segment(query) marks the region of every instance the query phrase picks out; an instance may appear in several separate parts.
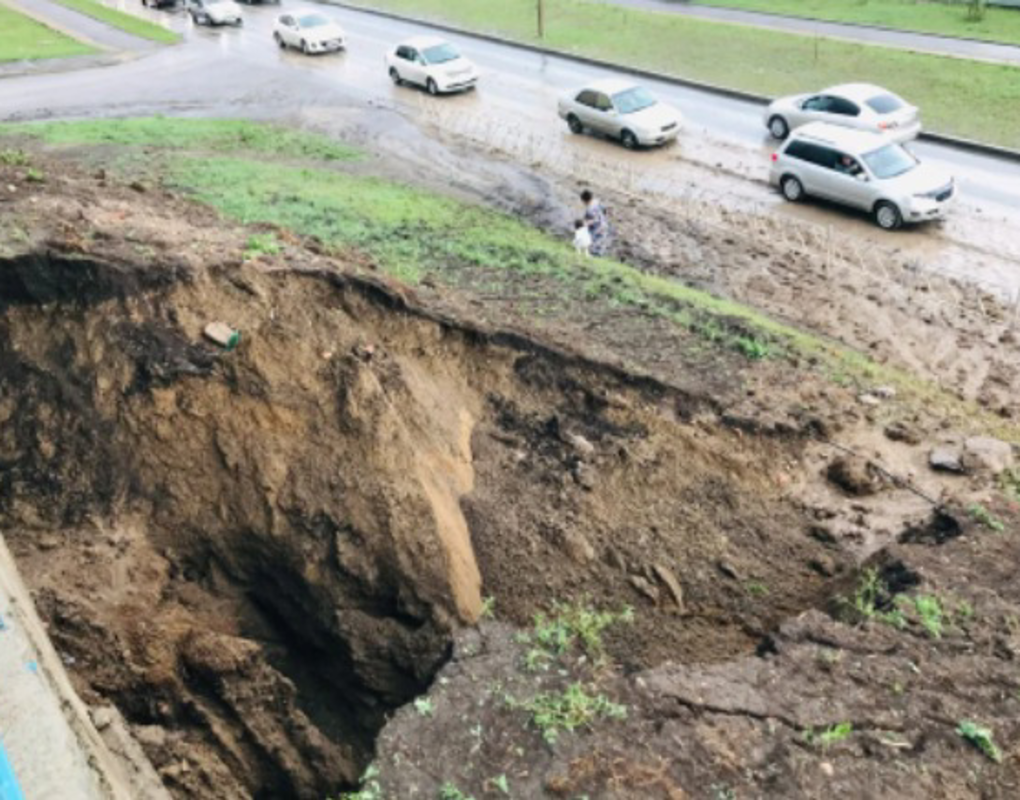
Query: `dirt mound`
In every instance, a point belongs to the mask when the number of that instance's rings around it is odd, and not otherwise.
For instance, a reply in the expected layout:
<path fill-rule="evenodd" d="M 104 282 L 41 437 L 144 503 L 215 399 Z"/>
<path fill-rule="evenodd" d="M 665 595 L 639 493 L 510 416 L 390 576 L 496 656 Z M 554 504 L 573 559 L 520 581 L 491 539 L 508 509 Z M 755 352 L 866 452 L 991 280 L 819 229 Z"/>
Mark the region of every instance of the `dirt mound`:
<path fill-rule="evenodd" d="M 804 443 L 795 430 L 760 437 L 723 423 L 708 399 L 535 343 L 524 336 L 479 328 L 419 309 L 404 290 L 357 277 L 290 240 L 277 257 L 244 261 L 245 237 L 172 197 L 80 183 L 73 193 L 44 192 L 25 205 L 24 232 L 0 260 L 0 463 L 0 524 L 86 702 L 116 705 L 177 797 L 318 797 L 354 784 L 387 713 L 424 690 L 448 655 L 454 630 L 477 619 L 483 594 L 494 594 L 503 617 L 524 623 L 555 599 L 584 598 L 601 607 L 635 606 L 637 623 L 610 641 L 610 650 L 636 670 L 673 658 L 713 661 L 751 652 L 784 617 L 821 601 L 851 562 L 839 549 L 809 536 L 813 520 L 783 492 L 776 470 L 793 469 Z M 202 339 L 204 326 L 217 319 L 240 330 L 240 345 L 228 352 Z"/>

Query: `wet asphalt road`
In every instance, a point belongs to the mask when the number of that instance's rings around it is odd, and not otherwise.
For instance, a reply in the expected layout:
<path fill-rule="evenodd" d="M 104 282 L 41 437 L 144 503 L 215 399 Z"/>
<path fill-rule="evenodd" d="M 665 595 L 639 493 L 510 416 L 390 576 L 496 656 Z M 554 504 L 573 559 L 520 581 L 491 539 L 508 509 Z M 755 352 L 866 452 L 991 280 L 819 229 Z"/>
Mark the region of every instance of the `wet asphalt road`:
<path fill-rule="evenodd" d="M 324 12 L 344 25 L 351 43 L 346 53 L 308 57 L 292 52 L 280 52 L 271 40 L 272 23 L 281 5 L 245 7 L 246 21 L 242 29 L 194 27 L 183 10 L 146 11 L 132 0 L 122 0 L 120 5 L 185 33 L 184 43 L 124 64 L 70 73 L 0 79 L 0 120 L 158 113 L 243 113 L 255 116 L 275 116 L 306 105 L 326 106 L 358 100 L 375 100 L 400 107 L 423 102 L 414 89 L 392 87 L 383 68 L 383 54 L 398 38 L 423 32 L 423 27 L 335 7 L 318 5 Z M 513 125 L 560 132 L 564 126 L 555 113 L 555 100 L 560 92 L 606 74 L 605 70 L 463 36 L 449 35 L 479 66 L 484 74 L 479 91 L 464 96 L 443 98 L 451 114 L 460 109 L 512 121 Z M 744 157 L 738 171 L 755 162 L 759 175 L 763 174 L 771 144 L 763 130 L 760 105 L 645 79 L 641 81 L 682 110 L 686 121 L 683 139 L 694 143 L 693 152 L 709 141 L 724 151 L 740 151 Z M 920 157 L 941 164 L 956 175 L 964 194 L 972 201 L 1020 213 L 1020 163 L 982 156 L 924 142 L 913 145 Z M 619 151 L 612 158 L 641 160 L 649 154 Z M 718 162 L 714 152 L 704 158 Z M 318 6 L 307 1 L 302 7 Z"/>

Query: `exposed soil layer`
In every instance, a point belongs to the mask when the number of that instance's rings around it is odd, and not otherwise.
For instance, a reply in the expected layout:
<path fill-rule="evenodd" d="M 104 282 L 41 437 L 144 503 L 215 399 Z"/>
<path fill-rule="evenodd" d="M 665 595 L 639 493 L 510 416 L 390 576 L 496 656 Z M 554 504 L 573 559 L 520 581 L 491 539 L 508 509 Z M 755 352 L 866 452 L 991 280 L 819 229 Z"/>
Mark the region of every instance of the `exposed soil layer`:
<path fill-rule="evenodd" d="M 400 710 L 379 737 L 376 783 L 388 797 L 432 798 L 446 785 L 478 798 L 500 796 L 503 781 L 517 797 L 647 799 L 778 797 L 914 798 L 918 799 L 1015 798 L 1020 790 L 1020 682 L 1016 669 L 1020 648 L 1020 594 L 1015 576 L 1019 563 L 1014 538 L 1020 526 L 1016 513 L 999 506 L 1008 533 L 1002 536 L 973 523 L 960 526 L 955 537 L 939 541 L 946 520 L 933 520 L 927 538 L 890 547 L 873 565 L 891 592 L 879 601 L 888 610 L 892 595 L 936 598 L 940 609 L 938 636 L 910 609 L 902 626 L 854 616 L 845 601 L 831 605 L 835 617 L 814 609 L 787 621 L 759 654 L 710 665 L 669 664 L 628 676 L 617 669 L 592 670 L 568 657 L 553 671 L 528 670 L 527 646 L 507 626 L 492 622 L 458 636 L 454 659 L 442 671 L 428 698 L 428 716 L 411 707 Z M 573 733 L 562 732 L 552 744 L 543 737 L 526 706 L 539 695 L 558 696 L 574 681 L 587 681 L 589 695 L 600 693 L 627 708 L 625 720 L 600 719 Z M 960 734 L 963 722 L 985 729 L 992 748 L 987 752 Z M 853 594 L 854 581 L 848 581 L 845 598 Z"/>
<path fill-rule="evenodd" d="M 244 234 L 170 195 L 133 191 L 54 167 L 47 185 L 38 186 L 14 169 L 2 177 L 13 186 L 0 265 L 0 525 L 86 703 L 116 705 L 176 797 L 321 797 L 353 783 L 371 756 L 373 739 L 388 712 L 425 689 L 446 657 L 454 630 L 478 618 L 483 593 L 496 595 L 502 615 L 523 623 L 554 599 L 585 598 L 599 607 L 641 606 L 638 622 L 612 642 L 611 651 L 636 670 L 670 658 L 710 662 L 750 653 L 785 616 L 824 601 L 852 559 L 809 535 L 814 519 L 776 482 L 776 468 L 795 467 L 805 443 L 796 426 L 755 435 L 723 421 L 715 400 L 502 330 L 438 316 L 401 289 L 355 275 L 356 257 L 346 266 L 291 242 L 278 257 L 243 262 Z M 229 352 L 203 339 L 204 325 L 217 319 L 241 330 L 240 345 Z M 765 596 L 747 592 L 751 583 L 771 587 Z"/>

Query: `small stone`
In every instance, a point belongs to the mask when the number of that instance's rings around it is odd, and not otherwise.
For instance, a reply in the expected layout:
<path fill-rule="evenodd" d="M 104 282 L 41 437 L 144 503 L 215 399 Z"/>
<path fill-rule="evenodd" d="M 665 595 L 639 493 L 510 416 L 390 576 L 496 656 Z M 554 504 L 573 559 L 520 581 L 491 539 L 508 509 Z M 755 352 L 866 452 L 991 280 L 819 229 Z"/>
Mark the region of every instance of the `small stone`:
<path fill-rule="evenodd" d="M 861 404 L 869 406 L 878 406 L 882 402 L 880 398 L 870 393 L 863 393 L 858 396 L 858 400 Z"/>
<path fill-rule="evenodd" d="M 724 559 L 720 559 L 716 565 L 718 570 L 724 575 L 733 580 L 740 580 L 740 573 L 731 563 Z"/>
<path fill-rule="evenodd" d="M 628 579 L 630 584 L 639 592 L 654 603 L 658 603 L 660 593 L 657 587 L 641 576 L 631 575 Z"/>
<path fill-rule="evenodd" d="M 894 398 L 896 395 L 896 390 L 890 386 L 880 386 L 871 390 L 871 394 L 881 399 L 886 400 Z"/>
<path fill-rule="evenodd" d="M 571 446 L 578 454 L 586 457 L 595 454 L 595 446 L 587 439 L 581 435 L 567 432 L 564 437 L 565 442 Z"/>
<path fill-rule="evenodd" d="M 962 453 L 958 448 L 945 446 L 932 449 L 929 458 L 929 465 L 933 470 L 961 474 L 965 471 L 962 461 Z"/>
<path fill-rule="evenodd" d="M 115 717 L 113 709 L 109 707 L 102 707 L 91 710 L 92 721 L 96 729 L 100 731 L 104 730 L 113 724 Z"/>
<path fill-rule="evenodd" d="M 901 421 L 888 424 L 884 430 L 885 436 L 892 441 L 902 442 L 908 444 L 915 445 L 920 443 L 922 439 L 921 433 L 913 426 Z"/>
<path fill-rule="evenodd" d="M 130 183 L 129 186 L 133 191 L 140 193 L 144 193 L 148 191 L 148 187 L 140 181 L 137 180 Z"/>
<path fill-rule="evenodd" d="M 969 472 L 988 472 L 994 475 L 1012 467 L 1014 463 L 1013 447 L 1007 442 L 987 436 L 976 436 L 965 439 L 961 461 L 964 469 Z"/>
<path fill-rule="evenodd" d="M 810 560 L 808 564 L 810 568 L 819 574 L 825 577 L 831 577 L 835 575 L 837 571 L 837 565 L 834 559 L 827 555 L 822 554 Z"/>
<path fill-rule="evenodd" d="M 165 729 L 157 725 L 141 725 L 132 727 L 132 732 L 136 740 L 142 745 L 146 747 L 161 748 L 165 746 L 167 741 L 167 734 Z"/>
<path fill-rule="evenodd" d="M 826 476 L 828 480 L 850 495 L 859 496 L 873 495 L 882 489 L 883 483 L 881 476 L 874 467 L 867 459 L 857 456 L 839 456 L 830 463 L 826 471 Z"/>
<path fill-rule="evenodd" d="M 576 563 L 583 565 L 587 564 L 595 559 L 595 551 L 593 547 L 584 535 L 579 532 L 572 530 L 568 530 L 562 534 L 562 546 L 568 557 Z"/>
<path fill-rule="evenodd" d="M 829 761 L 824 761 L 819 764 L 819 767 L 824 774 L 828 777 L 833 777 L 835 771 L 833 766 Z"/>
<path fill-rule="evenodd" d="M 659 564 L 655 564 L 653 568 L 655 575 L 665 586 L 669 592 L 678 610 L 683 611 L 684 607 L 684 602 L 682 586 L 673 572 L 666 566 Z"/>
<path fill-rule="evenodd" d="M 572 469 L 572 474 L 576 483 L 582 488 L 587 491 L 592 491 L 595 487 L 595 477 L 593 469 L 579 461 Z"/>

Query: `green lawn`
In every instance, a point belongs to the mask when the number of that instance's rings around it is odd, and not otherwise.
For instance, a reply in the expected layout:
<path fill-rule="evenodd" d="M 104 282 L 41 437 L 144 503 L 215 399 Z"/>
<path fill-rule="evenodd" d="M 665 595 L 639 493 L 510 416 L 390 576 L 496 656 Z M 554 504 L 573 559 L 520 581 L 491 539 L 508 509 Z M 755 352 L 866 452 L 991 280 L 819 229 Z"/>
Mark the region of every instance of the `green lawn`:
<path fill-rule="evenodd" d="M 104 5 L 96 0 L 55 0 L 60 4 L 112 26 L 139 37 L 162 43 L 173 43 L 179 40 L 179 35 L 161 26 L 136 16 Z"/>
<path fill-rule="evenodd" d="M 772 96 L 805 91 L 851 80 L 869 81 L 887 86 L 921 107 L 928 129 L 1012 147 L 1020 147 L 1020 69 L 1011 67 L 764 30 L 759 28 L 711 22 L 581 0 L 546 0 L 546 44 L 554 49 L 587 55 L 618 63 L 653 69 L 692 79 Z M 533 0 L 360 0 L 365 5 L 433 19 L 530 42 L 536 41 Z"/>
<path fill-rule="evenodd" d="M 908 0 L 696 0 L 701 5 L 734 8 L 826 20 L 880 26 L 911 31 L 1020 44 L 1020 9 L 988 7 L 982 20 L 968 20 L 967 4 Z"/>
<path fill-rule="evenodd" d="M 94 48 L 58 32 L 0 3 L 0 63 L 30 59 L 58 58 L 89 54 L 96 52 Z"/>

